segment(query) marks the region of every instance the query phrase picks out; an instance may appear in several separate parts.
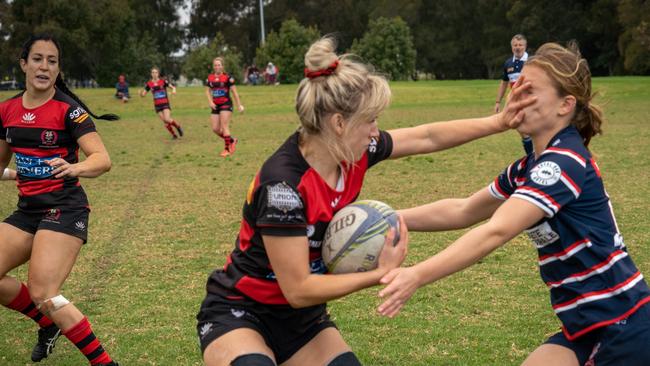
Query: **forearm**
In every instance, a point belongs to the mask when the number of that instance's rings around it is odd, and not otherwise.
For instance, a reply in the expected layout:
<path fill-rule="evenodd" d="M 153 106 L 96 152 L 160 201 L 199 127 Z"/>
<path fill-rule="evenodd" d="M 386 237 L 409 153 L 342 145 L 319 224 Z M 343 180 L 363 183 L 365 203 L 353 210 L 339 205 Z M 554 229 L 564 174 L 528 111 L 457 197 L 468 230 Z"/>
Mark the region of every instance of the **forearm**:
<path fill-rule="evenodd" d="M 463 206 L 464 199 L 444 199 L 435 202 L 420 206 L 400 210 L 399 213 L 403 216 L 410 231 L 426 231 L 424 232 L 451 230 L 467 227 L 473 224 L 469 219 L 463 210 Z"/>
<path fill-rule="evenodd" d="M 435 148 L 433 151 L 443 150 L 463 144 L 473 140 L 506 130 L 508 128 L 498 121 L 497 115 L 493 115 L 488 117 L 440 122 L 427 125 L 426 132 L 431 143 Z"/>
<path fill-rule="evenodd" d="M 464 235 L 451 245 L 436 255 L 423 262 L 416 264 L 413 268 L 416 272 L 419 279 L 418 288 L 443 278 L 470 266 L 486 256 L 494 250 L 514 237 L 517 233 L 510 233 L 505 230 L 494 229 L 489 223 L 473 229 Z"/>
<path fill-rule="evenodd" d="M 77 167 L 79 170 L 79 174 L 76 176 L 87 178 L 92 178 L 97 177 L 106 172 L 110 170 L 112 164 L 108 153 L 98 152 L 89 155 L 84 161 L 77 163 Z"/>
<path fill-rule="evenodd" d="M 300 283 L 293 286 L 290 292 L 289 296 L 285 295 L 293 308 L 301 308 L 325 303 L 331 300 L 339 298 L 349 294 L 378 284 L 380 279 L 386 272 L 376 269 L 371 271 L 347 274 L 325 275 L 320 275 L 312 274 L 308 276 Z"/>
<path fill-rule="evenodd" d="M 506 82 L 502 80 L 499 87 L 498 92 L 496 99 L 496 102 L 499 103 L 501 102 L 507 88 L 507 82 Z"/>

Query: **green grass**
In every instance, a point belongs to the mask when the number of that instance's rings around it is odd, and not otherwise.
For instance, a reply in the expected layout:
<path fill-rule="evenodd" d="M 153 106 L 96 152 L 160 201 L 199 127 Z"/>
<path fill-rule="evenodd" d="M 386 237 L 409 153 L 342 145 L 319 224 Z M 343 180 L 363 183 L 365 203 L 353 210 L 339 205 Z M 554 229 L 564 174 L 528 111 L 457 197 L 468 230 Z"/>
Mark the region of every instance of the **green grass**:
<path fill-rule="evenodd" d="M 232 131 L 240 140 L 237 153 L 227 160 L 217 157 L 223 145 L 211 131 L 203 88 L 180 88 L 172 100 L 173 116 L 184 125 L 186 137 L 173 142 L 154 113 L 150 96 L 123 104 L 113 99 L 111 89 L 79 90 L 79 94 L 96 113 L 113 112 L 122 116 L 121 122 L 96 122 L 113 160 L 113 171 L 99 178 L 82 181 L 92 203 L 90 238 L 65 285 L 63 293 L 89 317 L 100 340 L 115 359 L 126 365 L 199 365 L 201 360 L 197 344 L 194 318 L 204 294 L 205 280 L 213 268 L 222 266 L 237 233 L 245 190 L 260 165 L 298 125 L 293 106 L 295 84 L 275 87 L 238 87 L 247 113 L 234 115 Z M 547 290 L 538 277 L 535 248 L 521 236 L 472 268 L 420 290 L 395 320 L 376 316 L 377 287 L 331 302 L 331 312 L 347 341 L 366 365 L 515 365 L 560 327 L 550 308 Z M 599 162 L 629 250 L 643 273 L 650 274 L 650 213 L 647 208 L 650 201 L 650 131 L 647 120 L 650 110 L 650 78 L 598 78 L 594 82 L 606 110 L 605 134 L 593 140 L 591 147 Z M 516 132 L 506 132 L 445 152 L 382 163 L 369 172 L 361 198 L 383 200 L 398 209 L 442 198 L 467 195 L 487 185 L 506 165 L 523 154 Z M 449 119 L 489 114 L 497 88 L 497 81 L 448 81 L 440 82 L 392 83 L 394 102 L 380 120 L 380 127 L 387 129 Z M 16 313 L 0 309 L 0 365 L 27 365 L 36 333 L 36 324 Z M 464 231 L 441 233 L 412 233 L 407 265 L 429 257 L 461 235 Z M 54 354 L 43 365 L 84 365 L 84 357 L 66 340 L 61 338 Z M 5 217 L 15 209 L 17 191 L 11 182 L 0 184 L 0 216 Z M 25 281 L 26 265 L 11 274 Z M 1 100 L 12 94 L 1 92 Z"/>

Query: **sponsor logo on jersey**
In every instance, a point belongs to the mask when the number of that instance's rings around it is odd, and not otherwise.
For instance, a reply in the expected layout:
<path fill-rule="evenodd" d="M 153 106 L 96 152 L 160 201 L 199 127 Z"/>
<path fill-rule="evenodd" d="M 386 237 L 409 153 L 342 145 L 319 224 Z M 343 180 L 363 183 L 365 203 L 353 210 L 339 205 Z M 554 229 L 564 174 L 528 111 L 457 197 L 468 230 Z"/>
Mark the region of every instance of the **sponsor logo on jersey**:
<path fill-rule="evenodd" d="M 331 206 L 332 208 L 336 207 L 339 202 L 341 198 L 341 196 L 336 197 L 334 200 L 331 201 Z"/>
<path fill-rule="evenodd" d="M 74 122 L 77 123 L 81 123 L 86 120 L 89 116 L 87 112 L 81 107 L 77 107 L 76 109 L 69 114 L 69 118 Z"/>
<path fill-rule="evenodd" d="M 54 168 L 45 162 L 57 158 L 61 158 L 60 154 L 44 157 L 39 157 L 16 153 L 15 157 L 17 172 L 22 176 L 30 178 L 42 179 L 50 177 L 51 173 Z"/>
<path fill-rule="evenodd" d="M 276 208 L 286 213 L 286 212 L 300 208 L 303 208 L 302 202 L 299 196 L 293 189 L 283 182 L 284 183 L 279 183 L 272 186 L 267 186 L 267 194 L 268 206 Z"/>
<path fill-rule="evenodd" d="M 167 97 L 166 92 L 163 90 L 159 90 L 161 91 L 155 91 L 153 94 L 153 98 L 156 99 L 162 99 Z"/>
<path fill-rule="evenodd" d="M 551 227 L 547 221 L 541 224 L 530 229 L 525 230 L 529 237 L 533 242 L 538 249 L 542 248 L 557 241 L 560 237 Z"/>
<path fill-rule="evenodd" d="M 25 124 L 32 124 L 36 123 L 36 115 L 30 112 L 26 112 L 21 118 L 21 122 Z"/>
<path fill-rule="evenodd" d="M 376 138 L 372 138 L 370 143 L 368 147 L 368 152 L 370 153 L 374 153 L 377 151 L 378 139 Z"/>
<path fill-rule="evenodd" d="M 58 134 L 56 131 L 50 130 L 44 130 L 41 134 L 41 140 L 42 146 L 46 146 L 50 147 L 55 145 L 57 142 L 58 138 Z"/>
<path fill-rule="evenodd" d="M 560 179 L 562 172 L 561 168 L 555 162 L 549 161 L 543 161 L 537 165 L 531 170 L 530 175 L 532 180 L 536 183 L 543 186 L 549 186 L 554 184 Z"/>
<path fill-rule="evenodd" d="M 226 90 L 222 89 L 214 89 L 213 88 L 212 93 L 213 98 L 222 97 L 226 96 L 227 94 Z"/>

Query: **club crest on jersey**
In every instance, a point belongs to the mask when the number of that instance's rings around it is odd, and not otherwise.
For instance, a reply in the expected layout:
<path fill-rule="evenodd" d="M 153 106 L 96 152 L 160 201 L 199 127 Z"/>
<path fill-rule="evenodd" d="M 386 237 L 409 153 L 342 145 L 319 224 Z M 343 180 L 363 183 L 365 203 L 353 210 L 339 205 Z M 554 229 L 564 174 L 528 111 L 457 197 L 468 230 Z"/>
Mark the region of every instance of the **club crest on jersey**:
<path fill-rule="evenodd" d="M 283 182 L 271 186 L 267 186 L 267 194 L 268 206 L 276 208 L 286 213 L 288 211 L 303 207 L 301 199 L 295 191 L 285 183 Z"/>
<path fill-rule="evenodd" d="M 560 178 L 562 173 L 561 169 L 557 163 L 550 161 L 543 161 L 535 166 L 530 173 L 531 180 L 539 185 L 548 186 L 555 184 Z"/>
<path fill-rule="evenodd" d="M 25 124 L 33 124 L 37 122 L 35 121 L 36 117 L 35 114 L 34 114 L 30 112 L 23 114 L 23 116 L 21 118 L 21 122 Z"/>
<path fill-rule="evenodd" d="M 74 122 L 77 123 L 81 123 L 86 120 L 89 116 L 87 112 L 81 107 L 77 107 L 76 109 L 69 114 L 69 118 Z"/>
<path fill-rule="evenodd" d="M 52 146 L 56 144 L 58 139 L 58 134 L 56 131 L 50 130 L 44 130 L 41 134 L 41 141 L 42 145 L 47 146 Z"/>

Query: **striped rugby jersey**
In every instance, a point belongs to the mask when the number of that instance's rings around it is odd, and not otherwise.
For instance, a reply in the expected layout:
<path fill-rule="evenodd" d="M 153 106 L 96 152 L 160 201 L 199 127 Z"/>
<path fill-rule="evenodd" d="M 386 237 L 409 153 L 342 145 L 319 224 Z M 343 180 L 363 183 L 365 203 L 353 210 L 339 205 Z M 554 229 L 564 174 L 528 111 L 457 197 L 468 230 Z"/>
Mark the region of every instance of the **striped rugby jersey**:
<path fill-rule="evenodd" d="M 88 133 L 96 132 L 96 127 L 89 115 L 77 102 L 57 88 L 53 98 L 37 108 L 29 109 L 22 106 L 22 93 L 0 103 L 0 140 L 5 140 L 15 157 L 21 208 L 29 207 L 33 208 L 66 205 L 88 205 L 80 186 L 78 177 L 69 177 L 57 178 L 51 174 L 53 168 L 45 162 L 54 158 L 63 158 L 70 164 L 76 164 L 79 160 L 78 156 L 79 146 L 76 140 Z M 75 199 L 70 199 L 72 192 L 79 193 L 82 198 L 79 202 Z M 61 191 L 67 191 L 64 196 Z"/>
<path fill-rule="evenodd" d="M 582 138 L 575 127 L 569 126 L 558 133 L 536 160 L 534 154 L 530 154 L 507 167 L 488 188 L 493 197 L 504 200 L 513 197 L 525 200 L 535 205 L 545 212 L 546 217 L 526 231 L 538 250 L 538 262 L 542 279 L 550 289 L 552 308 L 563 324 L 563 332 L 571 341 L 595 329 L 612 324 L 629 316 L 645 303 L 650 302 L 650 290 L 639 271 L 628 254 L 621 234 L 618 228 L 609 197 L 605 190 L 598 166 L 583 143 Z"/>

